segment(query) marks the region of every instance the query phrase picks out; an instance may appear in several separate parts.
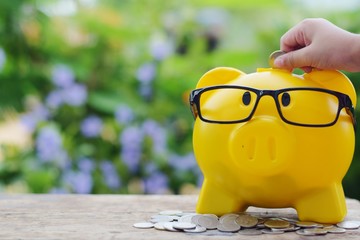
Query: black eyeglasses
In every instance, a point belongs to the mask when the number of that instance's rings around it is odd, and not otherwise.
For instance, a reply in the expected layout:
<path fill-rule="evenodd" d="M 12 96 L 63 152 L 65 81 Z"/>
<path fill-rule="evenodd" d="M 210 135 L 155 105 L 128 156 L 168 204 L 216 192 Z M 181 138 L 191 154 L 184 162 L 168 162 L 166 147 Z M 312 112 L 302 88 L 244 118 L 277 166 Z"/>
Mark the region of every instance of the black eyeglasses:
<path fill-rule="evenodd" d="M 341 111 L 344 107 L 348 115 L 350 115 L 355 129 L 356 123 L 352 101 L 348 95 L 335 91 L 319 88 L 287 88 L 276 90 L 261 90 L 248 87 L 233 85 L 222 85 L 218 86 L 212 86 L 193 90 L 190 94 L 189 100 L 192 113 L 195 119 L 198 115 L 202 121 L 212 123 L 229 124 L 249 121 L 253 115 L 261 98 L 267 95 L 272 96 L 275 101 L 278 112 L 282 120 L 286 123 L 299 126 L 314 127 L 324 127 L 334 125 L 337 121 Z"/>

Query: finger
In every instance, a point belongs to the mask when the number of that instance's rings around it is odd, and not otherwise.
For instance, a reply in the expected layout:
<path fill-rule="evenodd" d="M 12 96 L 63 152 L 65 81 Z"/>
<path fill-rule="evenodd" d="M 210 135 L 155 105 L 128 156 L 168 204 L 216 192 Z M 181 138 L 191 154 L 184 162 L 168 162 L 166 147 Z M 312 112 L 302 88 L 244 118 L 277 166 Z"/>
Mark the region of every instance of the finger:
<path fill-rule="evenodd" d="M 283 35 L 280 40 L 280 48 L 282 51 L 289 52 L 302 48 L 309 45 L 310 41 L 306 34 L 305 27 L 306 29 L 306 21 L 302 21 L 296 25 Z"/>
<path fill-rule="evenodd" d="M 307 52 L 307 48 L 303 48 L 298 50 L 286 53 L 287 54 L 282 55 L 275 59 L 274 64 L 275 67 L 289 69 L 307 67 L 311 67 L 311 63 L 308 61 Z"/>
<path fill-rule="evenodd" d="M 307 66 L 305 67 L 301 67 L 302 70 L 306 73 L 310 73 L 313 69 L 313 67 Z"/>

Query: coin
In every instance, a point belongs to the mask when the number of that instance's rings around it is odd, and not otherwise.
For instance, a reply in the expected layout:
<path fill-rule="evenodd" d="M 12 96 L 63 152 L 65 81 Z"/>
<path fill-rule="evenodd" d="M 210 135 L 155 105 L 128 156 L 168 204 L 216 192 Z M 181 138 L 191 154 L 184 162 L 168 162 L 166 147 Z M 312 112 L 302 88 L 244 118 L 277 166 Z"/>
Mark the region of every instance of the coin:
<path fill-rule="evenodd" d="M 171 216 L 165 215 L 154 215 L 156 216 L 152 216 L 152 218 L 150 220 L 151 223 L 164 222 L 170 222 L 174 220 L 175 219 Z"/>
<path fill-rule="evenodd" d="M 166 230 L 164 226 L 164 223 L 166 222 L 158 222 L 154 224 L 154 228 L 157 230 Z"/>
<path fill-rule="evenodd" d="M 255 229 L 242 229 L 244 230 L 240 230 L 238 233 L 238 234 L 243 235 L 260 235 L 263 233 L 259 230 Z"/>
<path fill-rule="evenodd" d="M 255 227 L 257 225 L 258 221 L 259 220 L 255 217 L 250 215 L 243 214 L 245 215 L 239 215 L 239 217 L 235 220 L 237 224 L 238 224 L 242 227 L 247 228 Z"/>
<path fill-rule="evenodd" d="M 150 222 L 139 222 L 134 224 L 133 223 L 133 227 L 141 229 L 146 229 L 155 227 L 154 226 L 154 224 Z"/>
<path fill-rule="evenodd" d="M 336 225 L 341 228 L 348 229 L 358 229 L 360 226 L 360 224 L 358 222 L 352 221 L 345 221 L 341 222 L 336 224 Z"/>
<path fill-rule="evenodd" d="M 282 234 L 285 232 L 277 229 L 276 230 L 274 229 L 275 230 L 269 229 L 262 229 L 261 232 L 265 234 Z"/>
<path fill-rule="evenodd" d="M 188 222 L 174 222 L 173 224 L 173 228 L 180 230 L 191 229 L 192 229 L 196 228 L 196 224 L 195 224 Z"/>
<path fill-rule="evenodd" d="M 199 223 L 198 222 L 202 215 L 200 214 L 195 214 L 195 215 L 191 217 L 191 222 L 197 225 L 199 225 Z"/>
<path fill-rule="evenodd" d="M 343 228 L 339 228 L 334 226 L 333 227 L 327 228 L 325 229 L 329 232 L 327 233 L 332 233 L 339 234 L 344 233 L 347 231 Z"/>
<path fill-rule="evenodd" d="M 284 228 L 288 228 L 290 225 L 290 223 L 286 221 L 282 220 L 278 219 L 280 220 L 270 220 L 272 219 L 265 221 L 264 225 L 267 227 L 271 228 L 275 228 L 279 229 Z"/>
<path fill-rule="evenodd" d="M 296 224 L 295 223 L 299 221 L 300 220 L 293 219 L 291 218 L 282 217 L 278 218 L 288 222 L 292 223 Z"/>
<path fill-rule="evenodd" d="M 287 228 L 280 229 L 286 232 L 291 232 L 299 230 L 301 228 L 299 226 L 291 225 Z"/>
<path fill-rule="evenodd" d="M 296 225 L 300 227 L 306 228 L 310 228 L 317 227 L 318 225 L 318 223 L 312 222 L 302 221 L 298 221 L 297 223 L 296 221 Z"/>
<path fill-rule="evenodd" d="M 198 225 L 193 229 L 184 229 L 184 232 L 191 233 L 199 233 L 206 232 L 207 230 L 206 228 Z"/>
<path fill-rule="evenodd" d="M 273 68 L 275 68 L 274 63 L 275 59 L 280 56 L 285 54 L 285 52 L 280 50 L 279 50 L 272 52 L 269 57 L 269 66 Z"/>
<path fill-rule="evenodd" d="M 327 230 L 319 228 L 307 228 L 303 230 L 305 231 L 304 232 L 308 234 L 321 235 L 325 235 L 327 234 Z"/>
<path fill-rule="evenodd" d="M 173 232 L 177 232 L 180 230 L 175 229 L 173 226 L 173 222 L 166 222 L 164 223 L 163 224 L 163 225 L 165 229 L 165 230 Z"/>
<path fill-rule="evenodd" d="M 202 226 L 208 229 L 216 229 L 218 225 L 218 218 L 214 216 L 210 215 L 203 215 L 199 217 L 198 221 L 198 225 Z"/>
<path fill-rule="evenodd" d="M 238 214 L 230 213 L 228 214 L 226 214 L 220 217 L 219 220 L 220 223 L 235 223 L 236 218 L 240 216 Z"/>
<path fill-rule="evenodd" d="M 194 214 L 187 214 L 189 215 L 184 215 L 179 218 L 178 221 L 181 222 L 192 222 L 192 217 L 196 215 Z"/>
<path fill-rule="evenodd" d="M 311 236 L 315 236 L 316 234 L 308 232 L 305 232 L 305 229 L 299 229 L 301 230 L 297 230 L 296 232 L 298 235 Z"/>
<path fill-rule="evenodd" d="M 234 222 L 234 223 L 227 224 L 225 223 L 219 223 L 217 227 L 218 230 L 222 232 L 237 232 L 242 228 L 239 225 Z"/>

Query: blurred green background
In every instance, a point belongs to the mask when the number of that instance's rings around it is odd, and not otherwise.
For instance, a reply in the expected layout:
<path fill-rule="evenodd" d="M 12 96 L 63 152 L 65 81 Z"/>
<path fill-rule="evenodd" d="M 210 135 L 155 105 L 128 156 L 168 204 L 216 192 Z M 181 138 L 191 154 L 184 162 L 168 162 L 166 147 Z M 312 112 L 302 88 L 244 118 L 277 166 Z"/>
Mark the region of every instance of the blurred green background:
<path fill-rule="evenodd" d="M 257 0 L 177 0 L 171 1 L 149 0 L 13 0 L 0 2 L 0 108 L 1 112 L 0 137 L 0 191 L 14 193 L 131 193 L 135 194 L 196 193 L 202 181 L 202 174 L 198 168 L 192 152 L 192 130 L 193 120 L 187 104 L 189 90 L 193 89 L 201 75 L 213 67 L 228 66 L 250 73 L 255 71 L 257 67 L 268 67 L 268 55 L 279 48 L 279 38 L 292 26 L 307 17 L 323 17 L 352 32 L 360 32 L 360 5 L 359 1 L 343 0 L 339 1 Z M 360 168 L 359 157 L 360 131 L 357 131 L 357 144 L 352 165 L 344 181 L 345 194 L 349 197 L 360 199 Z M 360 75 L 356 73 L 346 73 L 358 90 L 360 85 Z"/>

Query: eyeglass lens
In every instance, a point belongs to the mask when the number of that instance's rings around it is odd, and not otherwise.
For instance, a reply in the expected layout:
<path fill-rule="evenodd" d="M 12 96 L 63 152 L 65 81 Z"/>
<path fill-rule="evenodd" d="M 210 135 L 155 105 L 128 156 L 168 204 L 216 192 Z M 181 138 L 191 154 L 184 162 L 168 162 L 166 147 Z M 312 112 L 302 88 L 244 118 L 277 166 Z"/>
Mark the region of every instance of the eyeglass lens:
<path fill-rule="evenodd" d="M 297 89 L 279 93 L 276 98 L 279 110 L 283 117 L 288 121 L 300 124 L 318 125 L 331 123 L 336 120 L 339 106 L 339 101 L 337 97 L 331 93 L 313 90 L 301 90 Z M 211 121 L 227 122 L 244 120 L 250 116 L 254 110 L 256 103 L 258 100 L 259 96 L 256 91 L 238 88 L 220 88 L 216 89 L 212 89 L 202 92 L 200 98 L 201 114 L 204 119 Z"/>

